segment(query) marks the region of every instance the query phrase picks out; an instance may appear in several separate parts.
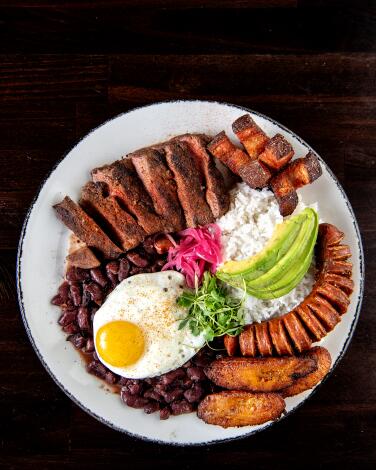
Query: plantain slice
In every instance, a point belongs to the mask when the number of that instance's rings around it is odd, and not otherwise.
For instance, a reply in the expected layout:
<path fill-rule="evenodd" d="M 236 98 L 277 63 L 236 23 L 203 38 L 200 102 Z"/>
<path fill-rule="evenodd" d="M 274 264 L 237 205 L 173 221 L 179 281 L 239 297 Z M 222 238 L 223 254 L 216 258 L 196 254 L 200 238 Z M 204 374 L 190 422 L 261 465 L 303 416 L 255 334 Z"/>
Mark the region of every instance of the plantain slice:
<path fill-rule="evenodd" d="M 324 327 L 310 309 L 305 305 L 300 305 L 295 310 L 297 314 L 316 340 L 320 340 L 325 337 L 327 333 Z"/>
<path fill-rule="evenodd" d="M 273 393 L 253 393 L 241 391 L 224 391 L 206 396 L 199 405 L 197 413 L 198 417 L 208 424 L 218 425 L 224 428 L 245 426 L 252 425 L 259 425 L 272 420 L 278 419 L 281 415 L 285 408 L 285 403 L 283 399 L 279 394 Z"/>
<path fill-rule="evenodd" d="M 234 356 L 237 354 L 239 347 L 239 340 L 238 336 L 235 336 L 225 335 L 224 340 L 224 345 L 227 352 L 229 356 Z"/>
<path fill-rule="evenodd" d="M 290 342 L 287 337 L 283 323 L 282 318 L 277 318 L 268 321 L 269 332 L 275 349 L 280 356 L 285 355 L 293 355 L 293 348 Z"/>
<path fill-rule="evenodd" d="M 354 288 L 354 284 L 353 280 L 347 277 L 331 273 L 325 273 L 322 279 L 330 284 L 331 284 L 337 287 L 342 290 L 342 291 L 348 295 L 352 293 Z"/>
<path fill-rule="evenodd" d="M 294 311 L 292 311 L 282 317 L 285 326 L 297 350 L 301 352 L 310 348 L 312 341 L 309 337 L 304 327 Z"/>
<path fill-rule="evenodd" d="M 309 358 L 292 356 L 288 357 L 248 358 L 224 358 L 213 361 L 205 370 L 206 375 L 217 385 L 227 389 L 252 391 L 259 392 L 270 392 L 277 391 L 292 385 L 295 379 L 306 375 L 314 371 L 317 366 L 315 361 Z"/>
<path fill-rule="evenodd" d="M 255 338 L 253 325 L 247 325 L 239 336 L 239 342 L 241 354 L 244 356 L 253 357 L 255 357 L 257 353 Z"/>
<path fill-rule="evenodd" d="M 340 289 L 333 285 L 326 282 L 322 282 L 316 289 L 319 294 L 324 297 L 338 310 L 340 314 L 344 314 L 347 310 L 350 303 L 348 296 Z"/>
<path fill-rule="evenodd" d="M 272 356 L 273 352 L 272 343 L 269 334 L 268 329 L 267 322 L 262 322 L 254 325 L 255 336 L 258 349 L 261 356 Z"/>
<path fill-rule="evenodd" d="M 323 324 L 327 331 L 331 331 L 336 325 L 340 321 L 341 317 L 331 304 L 318 294 L 310 295 L 308 300 L 305 301 L 306 304 L 314 313 Z"/>
<path fill-rule="evenodd" d="M 298 379 L 290 386 L 281 391 L 283 397 L 286 397 L 296 395 L 304 391 L 312 388 L 320 382 L 328 373 L 330 369 L 331 365 L 331 357 L 329 352 L 325 348 L 321 347 L 315 347 L 305 353 L 304 353 L 303 357 L 307 357 L 312 359 L 316 361 L 317 365 L 317 369 L 313 372 L 305 376 Z"/>

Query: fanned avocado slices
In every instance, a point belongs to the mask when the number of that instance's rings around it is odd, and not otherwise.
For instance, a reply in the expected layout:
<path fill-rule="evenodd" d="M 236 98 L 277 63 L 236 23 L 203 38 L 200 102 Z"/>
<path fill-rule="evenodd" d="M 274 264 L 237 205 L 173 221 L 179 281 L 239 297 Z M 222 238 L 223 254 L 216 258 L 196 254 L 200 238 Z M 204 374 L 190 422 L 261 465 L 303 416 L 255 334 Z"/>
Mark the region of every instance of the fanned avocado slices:
<path fill-rule="evenodd" d="M 301 280 L 309 268 L 312 260 L 314 246 L 317 238 L 318 226 L 318 215 L 312 208 L 306 208 L 302 212 L 278 225 L 271 239 L 263 250 L 253 257 L 240 261 L 231 261 L 225 264 L 222 269 L 217 272 L 217 277 L 230 285 L 246 290 L 248 294 L 261 299 L 271 299 L 281 297 L 291 291 Z"/>

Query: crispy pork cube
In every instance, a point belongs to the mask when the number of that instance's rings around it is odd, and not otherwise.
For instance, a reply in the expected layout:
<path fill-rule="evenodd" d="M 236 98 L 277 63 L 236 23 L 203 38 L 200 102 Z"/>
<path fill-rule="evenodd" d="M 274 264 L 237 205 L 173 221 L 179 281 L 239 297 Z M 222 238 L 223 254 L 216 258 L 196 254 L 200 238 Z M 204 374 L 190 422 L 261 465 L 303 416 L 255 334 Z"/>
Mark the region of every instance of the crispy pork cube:
<path fill-rule="evenodd" d="M 244 182 L 248 184 L 252 188 L 261 188 L 267 185 L 271 176 L 270 171 L 261 163 L 257 159 L 253 159 L 239 148 L 234 145 L 227 136 L 223 130 L 208 144 L 208 149 L 211 153 L 214 156 L 224 163 L 231 171 L 241 177 Z"/>
<path fill-rule="evenodd" d="M 292 158 L 294 154 L 294 151 L 290 143 L 280 134 L 276 134 L 266 145 L 263 152 L 259 156 L 259 160 L 263 162 L 270 169 L 274 172 L 282 169 Z"/>
<path fill-rule="evenodd" d="M 254 121 L 249 114 L 245 114 L 237 119 L 232 125 L 232 128 L 234 132 L 246 149 L 249 155 L 254 159 L 258 157 L 258 156 L 264 149 L 269 140 L 269 138 L 262 130 Z"/>

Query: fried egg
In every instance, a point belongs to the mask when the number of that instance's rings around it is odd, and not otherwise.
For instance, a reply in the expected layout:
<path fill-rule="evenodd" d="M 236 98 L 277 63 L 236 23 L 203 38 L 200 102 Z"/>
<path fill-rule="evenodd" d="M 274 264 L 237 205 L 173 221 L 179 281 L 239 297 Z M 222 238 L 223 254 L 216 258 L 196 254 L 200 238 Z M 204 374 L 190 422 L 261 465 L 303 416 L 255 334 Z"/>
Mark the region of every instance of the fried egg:
<path fill-rule="evenodd" d="M 101 362 L 112 371 L 121 376 L 129 378 L 143 378 L 157 376 L 179 367 L 189 360 L 206 343 L 202 335 L 194 337 L 187 325 L 179 330 L 180 321 L 188 314 L 187 309 L 177 305 L 177 299 L 183 291 L 185 280 L 183 275 L 175 271 L 166 271 L 155 273 L 138 274 L 124 280 L 115 288 L 95 315 L 93 323 L 95 346 L 96 352 Z"/>

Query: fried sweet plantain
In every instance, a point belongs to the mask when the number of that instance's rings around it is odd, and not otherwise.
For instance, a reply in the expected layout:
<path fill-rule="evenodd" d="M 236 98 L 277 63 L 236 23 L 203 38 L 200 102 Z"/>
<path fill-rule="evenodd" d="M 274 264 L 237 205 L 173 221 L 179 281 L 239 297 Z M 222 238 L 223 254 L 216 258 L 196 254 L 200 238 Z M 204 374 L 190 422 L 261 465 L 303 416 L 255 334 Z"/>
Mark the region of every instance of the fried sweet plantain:
<path fill-rule="evenodd" d="M 259 425 L 272 420 L 278 419 L 281 415 L 285 408 L 285 403 L 283 399 L 279 394 L 273 393 L 253 393 L 241 391 L 225 391 L 209 395 L 201 402 L 198 408 L 198 417 L 208 424 L 218 425 L 225 428 L 230 427 L 237 427 L 251 425 Z"/>
<path fill-rule="evenodd" d="M 294 380 L 300 377 L 303 377 L 314 371 L 317 366 L 315 360 L 308 358 L 291 356 L 293 357 L 267 358 L 224 358 L 213 361 L 205 371 L 207 376 L 217 385 L 227 389 L 252 391 L 259 392 L 269 392 L 278 391 L 293 384 Z"/>
<path fill-rule="evenodd" d="M 313 372 L 309 374 L 294 381 L 292 385 L 281 391 L 283 397 L 286 397 L 296 395 L 304 391 L 312 388 L 322 380 L 328 373 L 330 369 L 331 365 L 331 357 L 329 352 L 325 348 L 321 347 L 315 347 L 305 353 L 303 357 L 307 357 L 312 359 L 316 361 L 317 365 L 317 369 Z"/>

